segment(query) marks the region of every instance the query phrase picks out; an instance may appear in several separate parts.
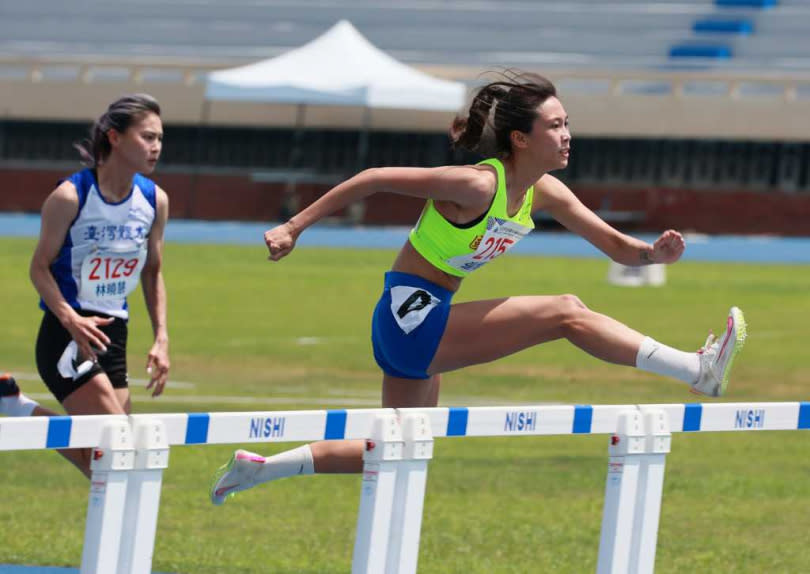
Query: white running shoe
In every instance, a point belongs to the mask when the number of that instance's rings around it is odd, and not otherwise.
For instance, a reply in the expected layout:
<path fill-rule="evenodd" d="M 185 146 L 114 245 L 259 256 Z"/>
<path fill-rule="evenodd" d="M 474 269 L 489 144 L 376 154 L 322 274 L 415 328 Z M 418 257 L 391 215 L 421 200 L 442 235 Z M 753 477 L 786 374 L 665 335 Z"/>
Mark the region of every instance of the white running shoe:
<path fill-rule="evenodd" d="M 698 379 L 692 386 L 691 391 L 698 394 L 714 397 L 719 397 L 724 393 L 728 384 L 732 365 L 735 358 L 743 346 L 747 335 L 746 324 L 743 313 L 738 307 L 732 307 L 729 312 L 725 334 L 719 338 L 710 333 L 703 347 L 699 351 L 701 367 L 701 373 Z"/>
<path fill-rule="evenodd" d="M 257 484 L 256 475 L 263 468 L 266 458 L 260 455 L 240 449 L 235 451 L 228 463 L 219 468 L 215 475 L 215 479 L 210 491 L 211 502 L 215 505 L 222 505 L 227 498 L 232 496 L 236 493 L 251 488 Z"/>

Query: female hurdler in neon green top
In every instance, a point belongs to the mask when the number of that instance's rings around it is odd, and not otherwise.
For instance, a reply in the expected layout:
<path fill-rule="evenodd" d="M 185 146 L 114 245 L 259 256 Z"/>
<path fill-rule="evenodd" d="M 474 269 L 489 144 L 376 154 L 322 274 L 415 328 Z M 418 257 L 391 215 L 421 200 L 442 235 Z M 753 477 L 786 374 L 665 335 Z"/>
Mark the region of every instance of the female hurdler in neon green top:
<path fill-rule="evenodd" d="M 418 222 L 409 234 L 409 241 L 416 251 L 435 267 L 453 276 L 463 277 L 507 251 L 536 226 L 531 218 L 534 191 L 532 186 L 525 192 L 523 203 L 515 214 L 510 216 L 507 209 L 507 189 L 503 163 L 497 158 L 483 160 L 477 165 L 489 165 L 496 169 L 497 177 L 496 191 L 488 210 L 471 224 L 460 226 L 449 221 L 439 212 L 432 199 L 428 199 Z"/>
<path fill-rule="evenodd" d="M 475 165 L 416 168 L 370 168 L 341 183 L 285 223 L 264 233 L 271 261 L 279 261 L 291 252 L 300 233 L 322 218 L 374 193 L 389 192 L 425 198 L 428 202 L 421 219 L 386 274 L 384 288 L 372 320 L 372 343 L 375 357 L 383 372 L 382 403 L 384 407 L 427 407 L 437 405 L 440 373 L 494 360 L 544 342 L 563 338 L 590 354 L 605 361 L 638 368 L 682 380 L 696 392 L 717 396 L 724 390 L 735 355 L 741 347 L 746 332 L 741 311 L 733 307 L 720 339 L 710 338 L 700 353 L 680 351 L 662 344 L 589 307 L 572 294 L 523 296 L 455 303 L 451 300 L 466 273 L 502 254 L 531 227 L 530 210 L 543 210 L 569 230 L 590 242 L 615 261 L 629 266 L 677 262 L 684 250 L 684 240 L 679 232 L 667 229 L 652 245 L 617 231 L 585 206 L 565 184 L 547 173 L 567 166 L 571 147 L 568 118 L 552 84 L 541 76 L 513 76 L 485 85 L 474 96 L 467 116 L 456 120 L 450 134 L 456 147 L 483 153 L 498 159 Z M 239 450 L 218 473 L 210 497 L 218 505 L 229 495 L 270 479 L 315 472 L 361 472 L 363 441 L 330 441 L 311 444 L 267 458 Z M 493 141 L 482 140 L 483 129 L 491 116 Z"/>

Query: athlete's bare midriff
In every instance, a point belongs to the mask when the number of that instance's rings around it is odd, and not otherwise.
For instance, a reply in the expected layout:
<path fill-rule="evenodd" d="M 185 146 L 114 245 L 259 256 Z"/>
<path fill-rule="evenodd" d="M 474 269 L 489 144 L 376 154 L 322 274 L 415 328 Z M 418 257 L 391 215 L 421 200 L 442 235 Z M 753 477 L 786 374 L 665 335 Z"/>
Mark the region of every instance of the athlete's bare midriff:
<path fill-rule="evenodd" d="M 463 278 L 451 275 L 437 268 L 420 255 L 411 244 L 410 241 L 406 241 L 404 245 L 398 254 L 392 266 L 392 271 L 406 273 L 418 276 L 442 287 L 452 292 L 457 291 Z"/>

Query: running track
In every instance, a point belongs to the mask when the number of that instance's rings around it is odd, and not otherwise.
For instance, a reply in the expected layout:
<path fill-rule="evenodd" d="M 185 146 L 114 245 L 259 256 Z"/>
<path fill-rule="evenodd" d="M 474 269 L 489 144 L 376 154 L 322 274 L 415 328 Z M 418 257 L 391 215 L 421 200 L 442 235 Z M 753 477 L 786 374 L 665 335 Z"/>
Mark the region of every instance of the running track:
<path fill-rule="evenodd" d="M 711 236 L 686 234 L 687 246 L 683 261 L 697 261 L 786 264 L 810 264 L 810 237 L 784 238 L 773 236 Z M 274 223 L 234 222 L 210 222 L 186 220 L 171 220 L 167 226 L 166 237 L 167 242 L 231 244 L 262 244 L 263 232 Z M 301 236 L 297 246 L 356 248 L 399 248 L 407 237 L 409 227 L 381 227 L 375 228 L 317 225 Z M 517 254 L 576 257 L 605 257 L 583 239 L 569 233 L 547 232 L 535 232 L 522 240 L 512 251 Z M 0 213 L 0 236 L 15 237 L 37 237 L 39 229 L 39 215 Z M 656 236 L 641 234 L 641 238 L 651 242 Z"/>

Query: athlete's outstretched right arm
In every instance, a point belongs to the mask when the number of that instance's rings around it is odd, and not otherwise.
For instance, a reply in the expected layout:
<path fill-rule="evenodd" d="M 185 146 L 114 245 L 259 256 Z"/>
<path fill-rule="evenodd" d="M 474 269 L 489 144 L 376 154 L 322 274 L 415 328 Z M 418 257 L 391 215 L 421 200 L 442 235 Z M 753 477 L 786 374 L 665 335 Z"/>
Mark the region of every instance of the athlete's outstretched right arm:
<path fill-rule="evenodd" d="M 68 182 L 63 182 L 48 197 L 42 207 L 40 236 L 30 264 L 30 278 L 45 304 L 76 341 L 82 357 L 96 358 L 96 349 L 104 350 L 111 340 L 100 330 L 99 325 L 109 324 L 113 320 L 99 317 L 84 317 L 78 314 L 63 297 L 50 269 L 51 264 L 57 257 L 71 224 L 78 212 L 78 200 L 74 185 Z"/>
<path fill-rule="evenodd" d="M 494 190 L 495 181 L 489 168 L 477 166 L 444 166 L 434 168 L 388 167 L 367 169 L 333 188 L 285 223 L 265 232 L 264 239 L 269 251 L 269 259 L 277 261 L 286 256 L 292 250 L 299 235 L 307 228 L 321 219 L 355 202 L 379 192 L 388 192 L 455 203 L 461 207 L 488 202 Z"/>

